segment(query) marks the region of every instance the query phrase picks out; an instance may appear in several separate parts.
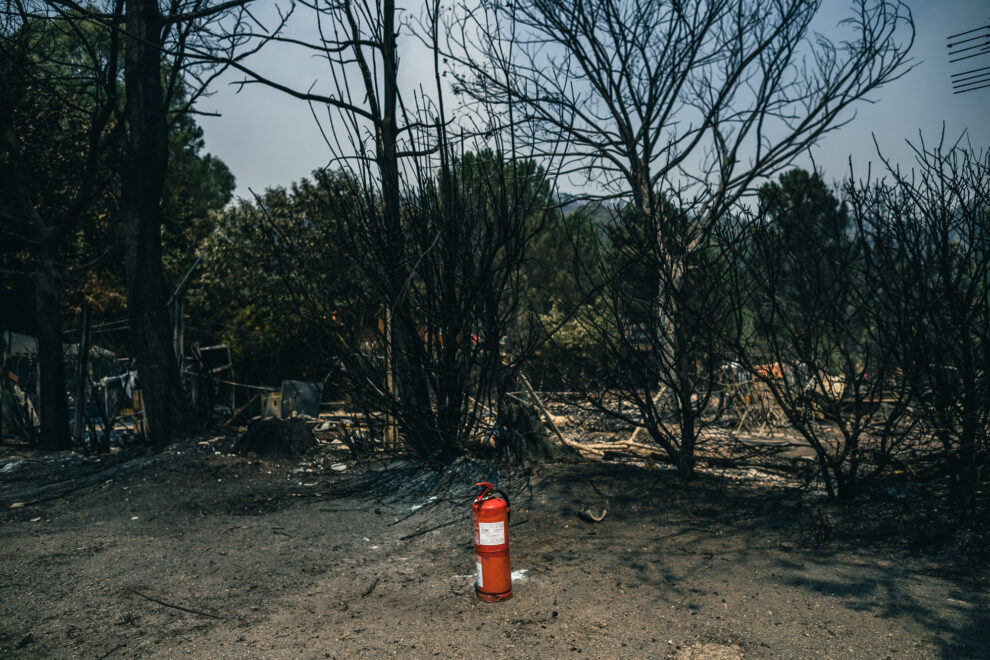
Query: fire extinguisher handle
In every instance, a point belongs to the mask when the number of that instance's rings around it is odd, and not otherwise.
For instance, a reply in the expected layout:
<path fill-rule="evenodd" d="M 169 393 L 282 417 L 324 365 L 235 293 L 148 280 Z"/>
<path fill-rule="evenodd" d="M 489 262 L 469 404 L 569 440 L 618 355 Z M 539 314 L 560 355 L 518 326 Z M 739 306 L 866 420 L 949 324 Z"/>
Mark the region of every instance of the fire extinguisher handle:
<path fill-rule="evenodd" d="M 507 522 L 511 513 L 511 507 L 509 499 L 507 495 L 503 490 L 495 488 L 495 486 L 488 482 L 480 482 L 475 485 L 483 488 L 482 492 L 475 498 L 475 503 L 480 502 L 487 498 L 490 492 L 500 496 L 506 503 Z"/>
<path fill-rule="evenodd" d="M 506 493 L 500 489 L 494 489 L 491 491 L 500 496 L 506 503 L 506 521 L 507 526 L 511 515 L 511 507 L 509 499 Z"/>

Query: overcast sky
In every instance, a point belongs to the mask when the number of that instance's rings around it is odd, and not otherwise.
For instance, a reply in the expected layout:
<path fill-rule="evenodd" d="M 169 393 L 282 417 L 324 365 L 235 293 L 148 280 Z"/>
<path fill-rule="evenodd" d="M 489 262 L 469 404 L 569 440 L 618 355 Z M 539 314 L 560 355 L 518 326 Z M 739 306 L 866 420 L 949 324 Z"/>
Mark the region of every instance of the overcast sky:
<path fill-rule="evenodd" d="M 990 88 L 956 95 L 952 91 L 950 75 L 972 67 L 990 65 L 990 53 L 963 63 L 949 64 L 945 37 L 990 23 L 990 3 L 986 0 L 907 0 L 915 19 L 917 35 L 912 54 L 918 66 L 903 78 L 873 93 L 874 104 L 858 104 L 856 118 L 847 126 L 825 138 L 814 151 L 815 161 L 830 182 L 847 176 L 850 155 L 858 173 L 865 173 L 867 163 L 876 160 L 873 135 L 885 153 L 908 165 L 910 160 L 905 138 L 916 139 L 921 130 L 928 139 L 936 139 L 944 121 L 947 137 L 955 139 L 965 130 L 975 148 L 990 148 Z M 237 197 L 250 197 L 249 187 L 258 192 L 269 186 L 286 185 L 327 164 L 330 157 L 307 104 L 257 85 L 239 91 L 230 84 L 237 76 L 230 76 L 216 84 L 216 93 L 200 105 L 202 110 L 220 112 L 221 118 L 201 117 L 207 150 L 223 159 L 237 178 Z M 272 75 L 306 89 L 314 81 L 327 79 L 323 65 L 297 50 L 273 49 L 258 60 L 259 66 Z M 399 68 L 407 78 L 429 72 L 429 61 L 408 45 Z M 825 0 L 818 24 L 823 31 L 836 24 L 846 13 L 848 3 L 843 0 Z"/>

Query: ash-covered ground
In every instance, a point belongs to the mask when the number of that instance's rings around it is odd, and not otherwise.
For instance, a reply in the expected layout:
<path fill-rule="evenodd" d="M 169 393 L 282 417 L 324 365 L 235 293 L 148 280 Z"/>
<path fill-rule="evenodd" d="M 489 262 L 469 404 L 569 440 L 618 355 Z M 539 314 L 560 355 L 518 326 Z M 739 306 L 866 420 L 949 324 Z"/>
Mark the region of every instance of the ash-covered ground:
<path fill-rule="evenodd" d="M 465 459 L 442 474 L 396 459 L 358 466 L 331 444 L 302 459 L 271 460 L 235 455 L 230 438 L 203 438 L 152 456 L 134 450 L 97 458 L 7 450 L 0 458 L 0 655 L 14 657 L 350 658 L 354 657 L 849 658 L 985 658 L 990 648 L 990 599 L 984 537 L 940 518 L 938 499 L 900 493 L 844 507 L 827 504 L 812 488 L 753 469 L 705 470 L 686 488 L 669 468 L 587 460 L 521 471 Z M 483 604 L 475 596 L 470 502 L 478 480 L 495 481 L 512 496 L 511 546 L 515 597 L 503 603 Z M 579 514 L 586 509 L 608 512 L 601 523 L 586 522 Z"/>

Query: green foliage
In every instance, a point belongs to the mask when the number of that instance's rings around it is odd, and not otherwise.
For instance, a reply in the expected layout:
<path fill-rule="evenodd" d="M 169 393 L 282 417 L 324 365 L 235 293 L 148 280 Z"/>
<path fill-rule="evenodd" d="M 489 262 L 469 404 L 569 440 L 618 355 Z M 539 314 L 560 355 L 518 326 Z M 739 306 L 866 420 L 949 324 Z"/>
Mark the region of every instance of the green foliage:
<path fill-rule="evenodd" d="M 16 209 L 18 191 L 14 185 L 0 186 L 0 205 L 7 220 L 0 253 L 4 267 L 15 266 L 26 273 L 30 270 L 30 251 L 38 249 L 34 226 L 24 217 L 32 210 L 59 240 L 59 258 L 66 275 L 65 314 L 75 319 L 83 302 L 92 305 L 96 319 L 118 319 L 126 312 L 123 264 L 118 253 L 119 167 L 123 160 L 122 102 L 122 47 L 117 34 L 100 21 L 73 11 L 59 18 L 30 18 L 15 35 L 6 35 L 0 53 L 0 94 L 5 112 L 1 113 L 9 139 L 0 150 L 0 179 L 23 183 L 30 209 Z M 170 158 L 165 187 L 163 249 L 168 281 L 176 284 L 195 258 L 196 250 L 213 228 L 212 214 L 229 203 L 235 180 L 223 161 L 203 152 L 203 133 L 190 114 L 177 114 L 169 135 Z M 27 279 L 3 283 L 12 299 L 30 299 L 31 285 Z"/>
<path fill-rule="evenodd" d="M 351 331 L 372 324 L 377 307 L 371 309 L 362 293 L 366 290 L 350 258 L 343 253 L 340 238 L 342 215 L 353 211 L 357 189 L 355 182 L 343 175 L 320 170 L 288 188 L 270 188 L 255 202 L 242 201 L 211 218 L 217 223 L 202 247 L 203 262 L 198 286 L 189 294 L 193 309 L 215 333 L 232 347 L 236 373 L 247 382 L 273 383 L 285 378 L 306 378 L 322 381 L 328 370 L 326 345 L 335 341 L 325 329 L 339 325 L 342 331 Z"/>
<path fill-rule="evenodd" d="M 599 219 L 582 206 L 567 213 L 555 212 L 550 214 L 546 222 L 527 247 L 527 258 L 521 269 L 520 276 L 525 303 L 521 311 L 523 319 L 535 319 L 540 343 L 527 360 L 526 369 L 537 387 L 544 389 L 580 389 L 594 379 L 600 357 L 592 337 L 575 317 L 577 310 L 589 303 L 584 293 L 595 288 L 592 282 L 598 275 L 596 268 L 601 229 Z"/>
<path fill-rule="evenodd" d="M 115 165 L 121 154 L 122 141 L 116 114 L 119 107 L 118 58 L 114 55 L 119 44 L 103 24 L 72 10 L 56 18 L 28 17 L 0 41 L 0 127 L 3 137 L 0 152 L 0 214 L 5 220 L 0 236 L 2 266 L 25 276 L 4 281 L 9 297 L 26 302 L 32 297 L 33 282 L 27 277 L 35 267 L 37 255 L 43 252 L 56 263 L 60 291 L 70 273 L 82 270 L 113 241 L 116 208 Z"/>
<path fill-rule="evenodd" d="M 702 233 L 702 225 L 687 211 L 668 199 L 660 199 L 654 212 L 645 215 L 632 206 L 622 208 L 608 230 L 603 259 L 607 269 L 608 296 L 616 330 L 641 337 L 628 346 L 654 344 L 649 352 L 661 354 L 661 359 L 679 360 L 682 365 L 713 364 L 720 348 L 712 329 L 733 311 L 732 302 L 726 299 L 722 283 L 729 265 L 728 258 L 712 236 Z M 671 345 L 678 356 L 663 357 L 662 345 Z M 677 380 L 687 377 L 683 366 L 674 370 L 682 373 Z M 655 361 L 653 356 L 644 359 Z"/>
<path fill-rule="evenodd" d="M 507 330 L 509 352 L 515 356 L 524 355 L 523 368 L 543 387 L 563 387 L 568 382 L 581 377 L 584 368 L 575 366 L 590 356 L 591 347 L 586 336 L 571 317 L 581 298 L 580 279 L 588 277 L 588 267 L 594 260 L 598 229 L 594 219 L 582 211 L 561 213 L 552 192 L 552 183 L 535 161 L 505 162 L 488 149 L 477 154 L 468 153 L 455 163 L 454 170 L 459 181 L 459 196 L 484 206 L 491 223 L 494 218 L 521 215 L 523 253 L 520 262 L 512 272 L 514 313 Z M 567 360 L 564 355 L 572 355 L 575 359 Z"/>
<path fill-rule="evenodd" d="M 163 202 L 164 221 L 162 235 L 162 248 L 166 277 L 168 281 L 177 283 L 195 259 L 197 249 L 214 229 L 214 213 L 222 210 L 231 199 L 235 185 L 235 178 L 225 163 L 209 153 L 203 154 L 203 129 L 195 123 L 192 115 L 184 114 L 177 117 L 170 130 L 169 139 L 170 153 L 165 185 L 166 196 Z"/>
<path fill-rule="evenodd" d="M 545 222 L 527 247 L 527 258 L 521 270 L 520 276 L 527 301 L 526 308 L 534 314 L 547 314 L 553 309 L 570 311 L 580 298 L 579 280 L 588 276 L 588 267 L 595 262 L 595 243 L 597 239 L 597 229 L 595 221 L 581 210 L 567 214 L 554 212 L 548 214 Z"/>
<path fill-rule="evenodd" d="M 686 254 L 693 226 L 687 214 L 664 198 L 655 213 L 644 215 L 631 205 L 624 206 L 616 214 L 615 220 L 607 227 L 604 260 L 610 285 L 620 308 L 616 310 L 631 327 L 643 330 L 652 325 L 660 312 L 661 293 L 667 289 L 665 285 L 671 277 L 670 256 L 679 257 Z"/>
<path fill-rule="evenodd" d="M 759 191 L 761 223 L 750 238 L 762 270 L 757 276 L 763 279 L 755 289 L 759 294 L 754 296 L 756 331 L 768 338 L 775 337 L 779 349 L 782 336 L 787 338 L 785 356 L 788 360 L 818 365 L 832 373 L 846 374 L 850 358 L 861 365 L 866 357 L 849 355 L 853 344 L 864 340 L 868 328 L 858 306 L 863 294 L 863 266 L 859 249 L 852 237 L 848 210 L 826 186 L 818 174 L 796 169 L 781 175 L 779 181 L 766 184 Z"/>

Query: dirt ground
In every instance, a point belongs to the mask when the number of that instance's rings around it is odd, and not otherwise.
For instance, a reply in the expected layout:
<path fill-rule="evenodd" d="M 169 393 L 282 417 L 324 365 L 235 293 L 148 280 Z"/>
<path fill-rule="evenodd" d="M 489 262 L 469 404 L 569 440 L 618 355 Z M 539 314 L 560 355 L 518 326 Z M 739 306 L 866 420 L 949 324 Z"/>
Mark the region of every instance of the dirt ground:
<path fill-rule="evenodd" d="M 354 657 L 839 658 L 990 658 L 990 584 L 982 538 L 939 532 L 936 501 L 893 494 L 851 509 L 828 505 L 820 496 L 751 470 L 705 473 L 686 490 L 669 470 L 591 461 L 547 466 L 528 473 L 500 473 L 496 465 L 463 460 L 441 476 L 400 461 L 359 467 L 330 454 L 282 462 L 236 456 L 221 440 L 186 444 L 154 456 L 138 452 L 91 458 L 0 449 L 0 655 L 14 657 L 350 658 Z M 511 543 L 514 598 L 488 605 L 475 598 L 470 501 L 478 480 L 496 480 L 512 497 Z M 603 523 L 587 523 L 577 515 L 586 508 L 609 510 Z"/>

